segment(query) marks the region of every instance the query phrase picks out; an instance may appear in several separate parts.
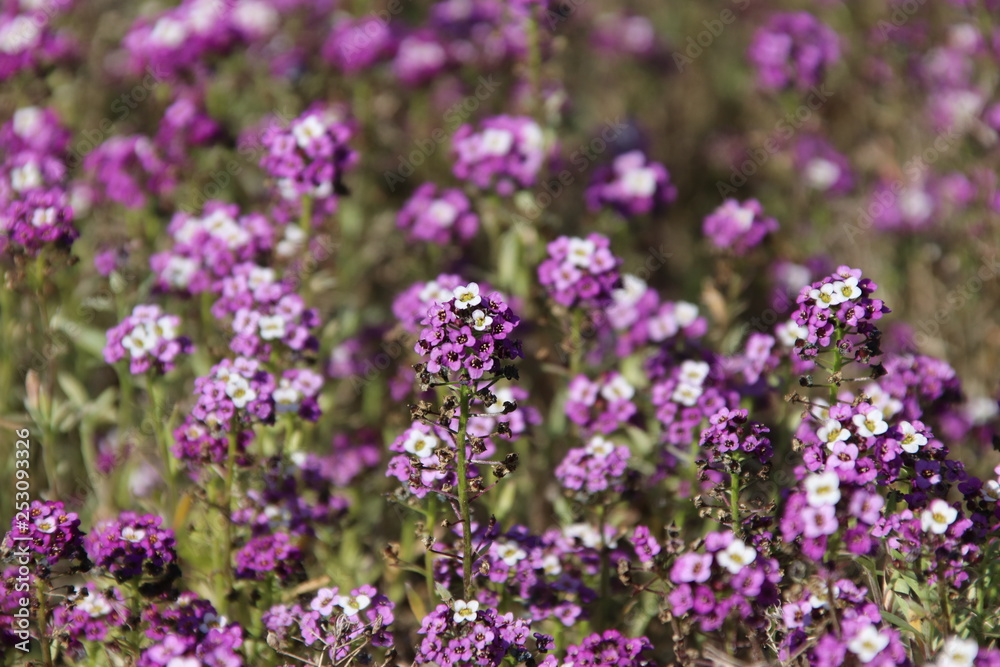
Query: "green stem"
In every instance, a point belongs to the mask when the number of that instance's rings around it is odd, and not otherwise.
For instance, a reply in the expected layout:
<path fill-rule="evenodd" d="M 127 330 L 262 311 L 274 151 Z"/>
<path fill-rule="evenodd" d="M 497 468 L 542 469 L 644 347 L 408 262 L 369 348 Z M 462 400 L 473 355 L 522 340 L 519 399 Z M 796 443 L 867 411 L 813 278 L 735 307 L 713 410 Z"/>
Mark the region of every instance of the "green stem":
<path fill-rule="evenodd" d="M 233 588 L 232 549 L 232 532 L 233 528 L 232 519 L 232 495 L 235 472 L 238 433 L 235 429 L 230 433 L 229 440 L 223 501 L 221 505 L 223 513 L 224 539 L 222 554 L 224 558 L 223 571 L 224 586 L 223 595 L 223 602 L 219 605 L 228 611 L 228 597 Z"/>
<path fill-rule="evenodd" d="M 425 552 L 425 578 L 427 589 L 429 608 L 434 608 L 437 604 L 437 598 L 434 574 L 434 554 L 429 546 Z M 434 534 L 436 521 L 437 499 L 436 493 L 429 494 L 425 516 L 425 528 L 428 536 L 433 538 Z"/>
<path fill-rule="evenodd" d="M 147 386 L 150 399 L 153 405 L 154 425 L 154 436 L 160 452 L 168 494 L 168 506 L 173 510 L 175 502 L 175 491 L 173 463 L 173 458 L 169 449 L 168 435 L 164 430 L 165 425 L 161 401 L 156 388 L 156 378 L 150 372 L 147 376 Z"/>
<path fill-rule="evenodd" d="M 470 410 L 470 395 L 469 388 L 463 385 L 460 389 L 460 414 L 459 429 L 456 440 L 457 450 L 457 462 L 458 492 L 460 515 L 463 528 L 463 587 L 465 599 L 470 599 L 472 595 L 472 580 L 473 550 L 471 526 L 470 492 L 469 487 L 466 436 Z"/>
<path fill-rule="evenodd" d="M 304 195 L 302 201 L 302 207 L 300 221 L 300 227 L 305 235 L 305 241 L 307 245 L 312 235 L 312 219 L 313 201 L 311 195 Z"/>
<path fill-rule="evenodd" d="M 607 547 L 605 536 L 605 530 L 607 514 L 607 504 L 602 504 L 599 511 L 599 534 L 601 543 L 600 564 L 600 581 L 599 585 L 600 595 L 600 603 L 599 629 L 602 631 L 608 628 L 610 617 L 608 604 L 610 601 L 610 572 L 609 551 Z"/>
<path fill-rule="evenodd" d="M 579 374 L 582 365 L 583 349 L 582 330 L 584 314 L 582 310 L 577 309 L 573 312 L 570 339 L 570 370 L 573 375 Z"/>
<path fill-rule="evenodd" d="M 46 585 L 43 579 L 37 577 L 36 594 L 39 606 L 37 621 L 39 632 L 40 646 L 42 655 L 44 667 L 52 667 L 53 663 L 47 630 L 48 610 L 46 595 Z"/>
<path fill-rule="evenodd" d="M 739 537 L 742 533 L 740 511 L 739 507 L 740 485 L 740 479 L 738 473 L 730 472 L 730 500 L 733 532 Z"/>

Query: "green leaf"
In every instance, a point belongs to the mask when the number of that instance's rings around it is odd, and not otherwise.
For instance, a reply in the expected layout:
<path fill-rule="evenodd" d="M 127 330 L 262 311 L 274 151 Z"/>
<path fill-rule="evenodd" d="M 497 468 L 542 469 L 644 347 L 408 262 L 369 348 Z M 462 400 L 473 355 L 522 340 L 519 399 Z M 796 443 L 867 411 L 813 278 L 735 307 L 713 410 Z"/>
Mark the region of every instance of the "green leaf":
<path fill-rule="evenodd" d="M 66 373 L 58 373 L 58 383 L 71 402 L 79 409 L 83 409 L 87 405 L 89 397 L 83 385 L 71 375 Z"/>

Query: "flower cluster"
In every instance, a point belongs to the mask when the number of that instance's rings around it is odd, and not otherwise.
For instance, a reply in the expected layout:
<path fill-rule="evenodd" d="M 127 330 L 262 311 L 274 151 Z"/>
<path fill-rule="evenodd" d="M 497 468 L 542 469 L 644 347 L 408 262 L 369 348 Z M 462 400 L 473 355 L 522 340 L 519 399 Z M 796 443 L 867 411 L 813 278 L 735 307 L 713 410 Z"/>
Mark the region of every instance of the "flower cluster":
<path fill-rule="evenodd" d="M 62 59 L 74 50 L 73 39 L 52 25 L 73 7 L 75 0 L 48 0 L 48 2 L 13 2 L 4 4 L 0 16 L 0 82 L 9 79 L 21 72 L 27 72 Z"/>
<path fill-rule="evenodd" d="M 612 291 L 620 285 L 619 267 L 622 261 L 610 252 L 610 239 L 599 234 L 591 234 L 584 238 L 562 236 L 547 245 L 548 258 L 537 268 L 539 281 L 556 303 L 569 308 L 599 309 L 612 302 Z"/>
<path fill-rule="evenodd" d="M 126 510 L 117 519 L 102 523 L 87 537 L 86 546 L 89 555 L 95 565 L 121 581 L 144 576 L 158 576 L 164 574 L 169 566 L 177 560 L 174 532 L 170 529 L 161 528 L 162 518 L 151 514 L 142 515 Z"/>
<path fill-rule="evenodd" d="M 556 469 L 555 476 L 564 488 L 586 498 L 605 491 L 620 493 L 624 490 L 624 478 L 630 454 L 628 447 L 623 445 L 617 445 L 596 434 L 587 443 L 586 447 L 571 449 Z"/>
<path fill-rule="evenodd" d="M 231 315 L 234 335 L 229 346 L 237 355 L 259 358 L 263 363 L 270 360 L 274 343 L 279 342 L 287 346 L 297 357 L 318 350 L 319 340 L 309 331 L 319 325 L 318 310 L 306 307 L 304 299 L 295 291 L 295 286 L 292 279 L 279 279 L 274 269 L 247 262 L 235 266 L 230 275 L 215 284 L 219 297 L 212 309 L 213 316 L 221 320 Z"/>
<path fill-rule="evenodd" d="M 820 350 L 836 344 L 841 357 L 868 365 L 881 354 L 880 340 L 881 334 L 873 322 L 890 312 L 881 299 L 871 298 L 878 286 L 868 278 L 862 278 L 861 269 L 853 269 L 842 265 L 832 274 L 802 289 L 796 301 L 798 307 L 791 319 L 806 330 L 806 335 L 801 345 L 796 343 L 799 356 L 805 359 L 816 357 Z"/>
<path fill-rule="evenodd" d="M 78 651 L 82 649 L 82 641 L 95 642 L 105 642 L 112 631 L 123 626 L 128 618 L 128 611 L 122 591 L 114 587 L 100 591 L 95 584 L 90 583 L 72 593 L 53 611 L 52 624 L 52 633 L 55 638 L 62 639 L 71 650 Z"/>
<path fill-rule="evenodd" d="M 69 247 L 79 234 L 73 224 L 74 212 L 70 204 L 65 157 L 68 141 L 68 133 L 52 110 L 35 107 L 23 107 L 16 111 L 12 119 L 0 127 L 0 209 L 0 251 L 23 252 L 34 257 L 47 245 Z M 4 77 L 0 66 L 0 80 Z"/>
<path fill-rule="evenodd" d="M 768 234 L 778 231 L 778 224 L 775 219 L 764 216 L 761 204 L 755 198 L 742 203 L 734 199 L 728 199 L 703 221 L 703 232 L 716 248 L 727 250 L 738 256 L 742 256 L 761 243 Z"/>
<path fill-rule="evenodd" d="M 260 535 L 252 538 L 235 553 L 235 574 L 238 579 L 262 580 L 272 575 L 284 583 L 300 581 L 306 579 L 303 567 L 303 554 L 300 548 L 288 533 L 276 532 L 271 534 Z"/>
<path fill-rule="evenodd" d="M 275 181 L 278 193 L 294 210 L 307 199 L 316 203 L 318 213 L 329 214 L 336 210 L 338 197 L 347 193 L 343 180 L 344 174 L 357 163 L 358 155 L 348 144 L 355 133 L 355 127 L 342 111 L 331 107 L 314 107 L 293 120 L 287 129 L 276 129 L 264 135 L 265 152 L 260 164 Z"/>
<path fill-rule="evenodd" d="M 670 613 L 676 617 L 696 623 L 702 632 L 711 632 L 720 629 L 732 613 L 750 628 L 760 629 L 768 623 L 764 610 L 778 602 L 778 585 L 782 581 L 778 560 L 763 557 L 755 546 L 747 544 L 727 531 L 708 533 L 704 540 L 704 554 L 696 550 L 687 551 L 676 558 L 670 569 L 669 579 L 674 586 L 669 595 Z"/>
<path fill-rule="evenodd" d="M 52 565 L 62 560 L 85 560 L 84 545 L 84 534 L 79 530 L 80 520 L 76 512 L 67 512 L 65 506 L 61 501 L 42 501 L 34 500 L 26 511 L 19 512 L 11 521 L 11 530 L 7 534 L 3 543 L 4 550 L 21 554 L 27 544 L 27 552 L 43 557 L 43 562 L 48 565 Z"/>
<path fill-rule="evenodd" d="M 571 380 L 565 408 L 567 416 L 580 427 L 586 436 L 596 433 L 609 434 L 630 422 L 637 413 L 637 407 L 633 400 L 635 396 L 635 387 L 623 376 L 617 372 L 610 372 L 603 375 L 597 380 L 590 380 L 586 375 L 578 375 Z"/>
<path fill-rule="evenodd" d="M 503 115 L 484 119 L 477 133 L 471 125 L 463 125 L 453 135 L 453 147 L 455 155 L 454 175 L 483 189 L 494 189 L 503 196 L 509 196 L 519 189 L 528 188 L 534 184 L 545 159 L 544 137 L 541 129 L 535 121 L 527 117 Z"/>
<path fill-rule="evenodd" d="M 595 173 L 593 181 L 585 193 L 588 206 L 593 212 L 608 206 L 627 218 L 647 213 L 660 206 L 672 203 L 677 197 L 677 187 L 671 182 L 669 173 L 662 164 L 648 160 L 643 151 L 635 150 L 616 157 L 610 167 Z"/>
<path fill-rule="evenodd" d="M 154 305 L 139 305 L 134 308 L 132 314 L 107 332 L 107 343 L 104 349 L 104 358 L 107 363 L 113 364 L 127 357 L 129 361 L 129 371 L 133 374 L 141 374 L 151 370 L 161 374 L 173 370 L 178 354 L 192 354 L 193 347 L 189 338 L 179 335 L 180 317 L 163 314 L 159 307 Z"/>
<path fill-rule="evenodd" d="M 753 459 L 762 464 L 768 463 L 773 455 L 773 448 L 767 435 L 771 431 L 760 423 L 748 421 L 748 411 L 743 409 L 731 410 L 723 408 L 709 419 L 710 425 L 700 434 L 699 445 L 703 453 L 707 455 L 709 465 L 725 469 L 724 460 L 729 459 Z"/>
<path fill-rule="evenodd" d="M 208 667 L 241 667 L 245 664 L 239 651 L 243 643 L 244 633 L 240 626 L 219 615 L 211 603 L 185 591 L 175 601 L 163 601 L 149 607 L 143 614 L 146 635 L 153 643 L 144 648 L 136 663 L 137 667 L 174 667 L 178 665 L 204 665 Z"/>
<path fill-rule="evenodd" d="M 127 136 L 112 136 L 84 157 L 84 168 L 91 177 L 95 202 L 111 201 L 132 209 L 140 209 L 145 207 L 150 198 L 165 198 L 172 194 L 177 185 L 177 174 L 175 166 L 164 158 L 154 143 L 147 137 L 139 135 Z"/>
<path fill-rule="evenodd" d="M 419 632 L 423 637 L 416 652 L 417 664 L 433 663 L 445 667 L 467 665 L 500 666 L 508 656 L 518 661 L 531 654 L 527 647 L 533 642 L 538 652 L 546 652 L 552 645 L 552 637 L 536 632 L 532 637 L 530 625 L 527 621 L 514 618 L 512 613 L 502 614 L 492 607 L 481 608 L 477 600 L 454 600 L 452 605 L 440 604 L 422 620 Z"/>
<path fill-rule="evenodd" d="M 414 348 L 416 352 L 427 359 L 425 367 L 427 373 L 460 376 L 465 384 L 473 384 L 491 370 L 501 371 L 497 364 L 521 357 L 520 341 L 509 336 L 520 321 L 497 291 L 484 297 L 477 282 L 455 287 L 450 298 L 438 303 L 430 308 L 423 323 L 424 327 Z"/>
<path fill-rule="evenodd" d="M 230 275 L 237 264 L 251 261 L 258 255 L 271 250 L 275 243 L 274 227 L 260 214 L 241 215 L 237 206 L 213 200 L 205 203 L 201 217 L 181 212 L 175 214 L 166 230 L 175 243 L 170 250 L 150 256 L 150 266 L 157 279 L 156 286 L 159 290 L 195 294 L 215 289 L 216 282 Z"/>
<path fill-rule="evenodd" d="M 372 586 L 365 585 L 351 591 L 349 595 L 340 593 L 337 587 L 320 589 L 309 602 L 308 607 L 279 605 L 272 607 L 263 614 L 262 622 L 275 640 L 282 643 L 300 642 L 314 651 L 325 652 L 334 665 L 351 656 L 363 661 L 368 654 L 361 655 L 366 646 L 390 647 L 394 644 L 390 628 L 394 620 L 394 604 Z"/>
<path fill-rule="evenodd" d="M 420 186 L 413 194 L 400 211 L 397 218 L 397 226 L 406 231 L 410 239 L 444 246 L 451 242 L 461 245 L 467 244 L 474 236 L 478 229 L 479 221 L 467 197 L 461 190 L 454 188 L 439 190 L 433 183 L 427 183 Z"/>
<path fill-rule="evenodd" d="M 758 82 L 764 89 L 779 90 L 793 88 L 803 92 L 822 82 L 826 71 L 840 59 L 840 46 L 838 34 L 817 19 L 812 13 L 803 11 L 774 14 L 766 25 L 758 29 L 749 48 L 748 56 L 757 73 Z"/>
<path fill-rule="evenodd" d="M 566 655 L 561 661 L 551 654 L 538 664 L 542 667 L 647 667 L 655 664 L 648 653 L 654 648 L 646 637 L 628 638 L 624 636 L 617 630 L 612 629 L 601 633 L 595 633 L 588 636 L 579 644 L 570 645 L 566 651 Z"/>

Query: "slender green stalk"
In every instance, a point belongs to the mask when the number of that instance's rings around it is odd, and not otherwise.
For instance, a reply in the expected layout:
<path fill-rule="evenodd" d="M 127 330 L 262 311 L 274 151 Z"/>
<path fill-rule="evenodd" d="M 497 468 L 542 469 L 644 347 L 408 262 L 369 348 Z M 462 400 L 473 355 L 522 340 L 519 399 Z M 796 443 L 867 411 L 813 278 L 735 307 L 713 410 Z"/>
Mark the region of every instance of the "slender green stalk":
<path fill-rule="evenodd" d="M 169 449 L 168 436 L 164 429 L 165 424 L 161 401 L 156 388 L 156 378 L 150 372 L 147 376 L 147 386 L 150 399 L 153 405 L 154 425 L 154 437 L 159 449 L 163 467 L 165 480 L 167 484 L 169 506 L 173 508 L 175 497 L 175 485 L 173 465 L 173 458 Z"/>
<path fill-rule="evenodd" d="M 472 581 L 473 549 L 471 529 L 471 515 L 466 438 L 467 428 L 470 413 L 470 392 L 468 387 L 462 386 L 460 390 L 460 413 L 459 430 L 456 438 L 457 456 L 458 493 L 460 516 L 463 528 L 463 587 L 465 598 L 470 599 L 472 595 Z"/>
<path fill-rule="evenodd" d="M 610 600 L 610 571 L 609 552 L 605 538 L 605 532 L 608 504 L 602 504 L 599 511 L 599 533 L 601 545 L 600 562 L 600 582 L 599 586 L 600 594 L 600 608 L 599 627 L 602 632 L 609 627 L 610 616 L 608 604 Z"/>
<path fill-rule="evenodd" d="M 302 200 L 302 207 L 300 221 L 300 227 L 305 235 L 305 241 L 308 242 L 312 235 L 312 222 L 313 200 L 311 196 L 305 195 Z"/>
<path fill-rule="evenodd" d="M 235 472 L 238 433 L 235 429 L 230 433 L 229 440 L 223 501 L 220 506 L 223 512 L 224 538 L 222 553 L 224 558 L 223 571 L 224 586 L 222 607 L 228 609 L 228 595 L 233 588 L 232 547 L 233 542 L 232 535 L 233 526 L 232 521 L 232 495 Z"/>
<path fill-rule="evenodd" d="M 434 574 L 434 554 L 429 546 L 425 552 L 425 578 L 427 589 L 428 600 L 430 609 L 436 607 L 437 603 L 437 598 Z M 426 531 L 429 537 L 433 537 L 436 523 L 437 497 L 432 493 L 428 495 L 428 500 L 425 515 L 425 521 Z"/>
<path fill-rule="evenodd" d="M 583 354 L 583 337 L 582 333 L 583 321 L 585 314 L 582 310 L 578 309 L 573 312 L 570 339 L 570 372 L 575 375 L 581 371 Z"/>
<path fill-rule="evenodd" d="M 733 532 L 739 537 L 742 532 L 739 504 L 740 488 L 740 479 L 738 473 L 730 472 L 730 499 L 732 523 Z"/>
<path fill-rule="evenodd" d="M 48 612 L 46 584 L 42 578 L 36 578 L 36 594 L 39 605 L 38 610 L 37 622 L 39 631 L 40 647 L 42 653 L 43 663 L 45 667 L 52 667 L 53 663 L 47 630 Z"/>

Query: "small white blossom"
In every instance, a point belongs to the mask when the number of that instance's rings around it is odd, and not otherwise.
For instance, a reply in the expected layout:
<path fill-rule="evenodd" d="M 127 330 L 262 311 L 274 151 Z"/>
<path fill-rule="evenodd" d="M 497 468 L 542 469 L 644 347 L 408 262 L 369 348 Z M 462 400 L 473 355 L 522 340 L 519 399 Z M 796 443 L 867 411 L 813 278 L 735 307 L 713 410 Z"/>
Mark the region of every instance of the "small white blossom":
<path fill-rule="evenodd" d="M 595 435 L 588 442 L 586 446 L 585 451 L 592 456 L 600 458 L 605 458 L 614 451 L 614 444 L 606 439 L 599 435 Z"/>
<path fill-rule="evenodd" d="M 339 596 L 336 604 L 342 608 L 346 616 L 356 616 L 360 611 L 365 609 L 371 605 L 371 599 L 368 595 L 361 594 L 353 596 Z"/>
<path fill-rule="evenodd" d="M 437 199 L 427 208 L 427 214 L 439 227 L 450 228 L 454 224 L 458 216 L 458 210 L 454 205 L 447 201 L 442 199 Z"/>
<path fill-rule="evenodd" d="M 921 514 L 921 529 L 926 532 L 931 532 L 935 534 L 941 534 L 945 533 L 950 525 L 957 519 L 958 511 L 942 499 L 938 498 L 933 500 L 925 510 Z"/>
<path fill-rule="evenodd" d="M 620 181 L 622 190 L 626 195 L 634 197 L 648 197 L 654 194 L 656 189 L 656 175 L 653 169 L 646 167 L 641 167 L 630 170 L 621 176 Z"/>
<path fill-rule="evenodd" d="M 146 537 L 146 530 L 136 528 L 131 526 L 124 526 L 121 531 L 121 538 L 131 543 L 139 543 Z"/>
<path fill-rule="evenodd" d="M 502 156 L 508 153 L 513 145 L 514 137 L 512 133 L 506 130 L 493 128 L 487 128 L 480 136 L 479 149 L 482 154 L 488 156 Z"/>
<path fill-rule="evenodd" d="M 482 301 L 480 294 L 480 289 L 478 283 L 472 282 L 465 286 L 459 286 L 454 289 L 453 293 L 455 301 L 455 307 L 461 310 L 464 310 L 470 307 L 479 305 Z"/>
<path fill-rule="evenodd" d="M 716 560 L 718 564 L 732 574 L 737 574 L 746 566 L 753 562 L 757 556 L 756 550 L 735 537 L 732 542 L 723 550 L 716 553 Z"/>
<path fill-rule="evenodd" d="M 567 260 L 569 263 L 582 268 L 586 268 L 591 265 L 593 256 L 596 251 L 596 245 L 594 241 L 588 239 L 576 238 L 571 238 L 568 243 L 568 249 Z"/>
<path fill-rule="evenodd" d="M 433 435 L 424 433 L 414 429 L 409 434 L 404 442 L 403 446 L 405 451 L 420 458 L 426 458 L 432 455 L 439 442 L 438 438 Z"/>
<path fill-rule="evenodd" d="M 843 302 L 843 300 L 832 283 L 823 284 L 819 289 L 814 288 L 809 293 L 809 297 L 815 301 L 817 307 L 821 309 L 826 309 L 839 304 Z"/>
<path fill-rule="evenodd" d="M 697 399 L 702 395 L 703 391 L 702 386 L 696 386 L 680 383 L 674 390 L 671 396 L 671 400 L 686 406 L 690 407 L 697 404 Z"/>
<path fill-rule="evenodd" d="M 246 379 L 238 375 L 233 375 L 229 379 L 226 385 L 226 394 L 232 401 L 235 407 L 240 409 L 244 408 L 247 404 L 257 398 L 257 393 L 249 384 Z"/>
<path fill-rule="evenodd" d="M 50 516 L 35 518 L 34 525 L 40 532 L 48 534 L 55 532 L 57 525 L 56 521 Z"/>
<path fill-rule="evenodd" d="M 870 624 L 862 628 L 848 644 L 848 649 L 857 656 L 859 661 L 863 663 L 867 663 L 871 661 L 883 650 L 889 645 L 889 637 L 879 632 L 874 625 Z"/>
<path fill-rule="evenodd" d="M 296 122 L 292 128 L 292 133 L 299 147 L 305 149 L 312 145 L 314 141 L 326 133 L 326 128 L 316 115 L 311 115 Z"/>
<path fill-rule="evenodd" d="M 281 315 L 273 315 L 271 316 L 262 316 L 258 323 L 260 331 L 260 337 L 264 340 L 271 340 L 282 339 L 286 334 L 286 321 Z"/>
<path fill-rule="evenodd" d="M 810 507 L 818 508 L 828 505 L 834 505 L 841 499 L 841 493 L 839 488 L 840 482 L 838 475 L 834 470 L 820 473 L 814 473 L 805 478 L 804 485 L 807 496 L 807 502 Z"/>
<path fill-rule="evenodd" d="M 493 324 L 493 318 L 485 313 L 484 311 L 478 309 L 472 312 L 473 324 L 473 329 L 480 331 L 485 331 Z"/>
<path fill-rule="evenodd" d="M 857 414 L 853 416 L 852 420 L 858 430 L 858 434 L 864 437 L 873 437 L 884 433 L 888 430 L 888 425 L 884 420 L 883 414 L 880 410 L 874 409 L 863 415 Z"/>
<path fill-rule="evenodd" d="M 936 663 L 937 667 L 972 667 L 979 652 L 979 646 L 973 639 L 962 639 L 958 637 L 950 637 L 945 642 L 940 652 L 937 657 Z"/>
<path fill-rule="evenodd" d="M 623 376 L 617 375 L 609 382 L 602 386 L 600 393 L 603 398 L 609 402 L 613 402 L 625 400 L 629 400 L 635 395 L 635 389 Z"/>
<path fill-rule="evenodd" d="M 467 601 L 459 600 L 455 600 L 453 607 L 454 614 L 453 618 L 455 623 L 459 623 L 476 620 L 479 606 L 479 602 L 475 600 Z"/>
<path fill-rule="evenodd" d="M 926 436 L 917 432 L 911 423 L 904 421 L 897 424 L 901 433 L 900 444 L 903 450 L 908 453 L 915 453 L 928 442 Z"/>
<path fill-rule="evenodd" d="M 680 374 L 679 379 L 681 383 L 687 384 L 693 386 L 701 386 L 709 374 L 710 370 L 709 364 L 703 361 L 686 360 L 680 364 Z"/>
<path fill-rule="evenodd" d="M 520 561 L 527 557 L 527 553 L 515 542 L 507 542 L 497 546 L 497 552 L 500 558 L 509 566 L 513 567 Z"/>
<path fill-rule="evenodd" d="M 699 315 L 699 308 L 694 304 L 683 301 L 679 301 L 674 304 L 674 317 L 679 327 L 684 328 L 689 326 L 695 322 Z"/>
<path fill-rule="evenodd" d="M 851 434 L 848 430 L 842 427 L 839 421 L 835 420 L 828 420 L 817 432 L 818 438 L 830 448 L 838 441 L 844 441 L 848 440 Z"/>

